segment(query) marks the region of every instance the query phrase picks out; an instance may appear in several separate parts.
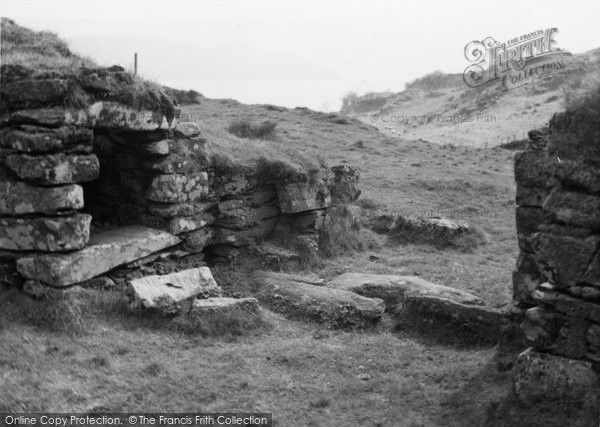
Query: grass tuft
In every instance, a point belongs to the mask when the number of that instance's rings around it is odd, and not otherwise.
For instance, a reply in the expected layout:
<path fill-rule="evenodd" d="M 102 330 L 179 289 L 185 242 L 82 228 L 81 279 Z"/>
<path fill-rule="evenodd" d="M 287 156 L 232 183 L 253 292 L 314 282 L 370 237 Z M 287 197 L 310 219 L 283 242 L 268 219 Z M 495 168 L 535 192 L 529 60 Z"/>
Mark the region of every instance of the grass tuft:
<path fill-rule="evenodd" d="M 274 140 L 276 137 L 276 130 L 277 123 L 271 121 L 267 121 L 257 124 L 252 123 L 247 120 L 238 120 L 231 123 L 228 128 L 228 132 L 240 138 L 251 139 Z"/>

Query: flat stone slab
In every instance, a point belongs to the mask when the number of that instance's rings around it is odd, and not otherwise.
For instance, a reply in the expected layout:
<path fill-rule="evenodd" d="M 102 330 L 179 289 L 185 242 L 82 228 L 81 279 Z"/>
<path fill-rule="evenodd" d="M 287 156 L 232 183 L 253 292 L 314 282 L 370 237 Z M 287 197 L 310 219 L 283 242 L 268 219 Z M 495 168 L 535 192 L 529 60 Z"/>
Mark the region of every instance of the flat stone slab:
<path fill-rule="evenodd" d="M 91 152 L 92 148 L 93 133 L 90 129 L 67 126 L 56 128 L 48 128 L 29 125 L 22 125 L 18 129 L 8 128 L 4 128 L 0 130 L 0 146 L 1 146 L 25 153 L 46 153 L 62 151 L 80 151 Z"/>
<path fill-rule="evenodd" d="M 389 311 L 398 311 L 402 310 L 407 295 L 443 298 L 465 305 L 484 305 L 483 300 L 475 295 L 450 287 L 436 284 L 414 276 L 407 276 L 385 275 L 362 273 L 346 273 L 328 282 L 327 286 L 333 288 L 356 293 L 369 298 L 379 298 L 384 300 Z"/>
<path fill-rule="evenodd" d="M 18 181 L 9 179 L 0 181 L 0 215 L 19 215 L 35 213 L 50 213 L 62 210 L 76 210 L 84 207 L 83 187 L 73 184 L 69 185 L 52 187 L 42 187 L 34 186 Z"/>
<path fill-rule="evenodd" d="M 141 226 L 132 226 L 115 229 L 92 235 L 87 246 L 81 250 L 67 254 L 47 254 L 35 255 L 22 258 L 17 261 L 17 268 L 20 274 L 29 279 L 36 279 L 55 287 L 64 287 L 87 280 L 111 270 L 120 265 L 128 263 L 147 256 L 153 253 L 180 243 L 178 238 L 164 231 Z"/>
<path fill-rule="evenodd" d="M 16 174 L 20 179 L 37 183 L 51 185 L 93 181 L 98 178 L 100 165 L 96 155 L 74 155 L 59 153 L 61 154 L 53 154 L 34 156 L 23 154 L 8 155 L 5 162 L 6 167 Z"/>
<path fill-rule="evenodd" d="M 274 310 L 284 314 L 289 314 L 297 318 L 310 319 L 330 326 L 343 327 L 366 327 L 379 321 L 385 310 L 385 306 L 382 300 L 368 298 L 347 291 L 309 284 L 310 279 L 297 276 L 267 272 L 256 272 L 253 277 L 258 293 L 259 300 L 267 302 Z"/>
<path fill-rule="evenodd" d="M 219 293 L 220 289 L 213 277 L 208 267 L 201 267 L 164 275 L 153 275 L 131 280 L 130 285 L 133 296 L 133 307 L 150 308 L 165 310 L 170 310 L 176 307 L 180 303 L 188 299 L 193 298 L 202 293 Z"/>
<path fill-rule="evenodd" d="M 2 117 L 1 122 L 11 124 L 32 124 L 55 127 L 69 125 L 74 125 L 94 127 L 119 128 L 132 130 L 149 131 L 160 129 L 167 129 L 175 125 L 176 120 L 173 118 L 167 119 L 161 111 L 138 110 L 116 102 L 106 101 L 100 101 L 91 105 L 86 109 L 64 108 L 60 107 L 50 108 L 28 109 L 16 111 Z"/>
<path fill-rule="evenodd" d="M 92 215 L 78 213 L 74 215 L 30 218 L 14 218 L 8 217 L 0 218 L 0 249 L 23 251 L 29 251 L 33 250 L 51 252 L 71 251 L 83 248 L 89 240 L 89 231 Z"/>
<path fill-rule="evenodd" d="M 241 298 L 215 297 L 204 299 L 198 299 L 193 302 L 192 306 L 191 315 L 196 316 L 201 316 L 204 314 L 213 314 L 211 313 L 227 314 L 237 310 L 243 310 L 258 314 L 260 310 L 259 304 L 257 298 Z"/>

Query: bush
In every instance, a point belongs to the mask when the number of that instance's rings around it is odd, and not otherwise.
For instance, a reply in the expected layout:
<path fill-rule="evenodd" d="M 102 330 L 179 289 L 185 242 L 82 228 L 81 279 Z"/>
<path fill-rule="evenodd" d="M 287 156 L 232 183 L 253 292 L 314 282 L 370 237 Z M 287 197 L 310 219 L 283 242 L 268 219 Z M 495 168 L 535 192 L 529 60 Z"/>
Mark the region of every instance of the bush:
<path fill-rule="evenodd" d="M 383 238 L 372 231 L 362 227 L 360 223 L 360 208 L 349 206 L 330 209 L 321 229 L 319 236 L 319 252 L 325 257 L 330 258 L 355 252 L 365 251 L 379 248 L 383 246 Z"/>
<path fill-rule="evenodd" d="M 269 121 L 266 121 L 259 124 L 253 124 L 246 120 L 238 120 L 230 124 L 228 128 L 228 132 L 240 138 L 253 139 L 274 140 L 276 136 L 275 130 L 277 123 Z"/>

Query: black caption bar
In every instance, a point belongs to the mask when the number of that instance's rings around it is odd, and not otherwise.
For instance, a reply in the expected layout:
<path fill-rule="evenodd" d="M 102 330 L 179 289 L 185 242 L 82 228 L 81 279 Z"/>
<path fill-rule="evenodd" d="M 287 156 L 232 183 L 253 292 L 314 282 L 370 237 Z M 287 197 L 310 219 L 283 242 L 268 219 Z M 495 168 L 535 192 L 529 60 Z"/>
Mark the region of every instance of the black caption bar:
<path fill-rule="evenodd" d="M 0 427 L 21 426 L 67 427 L 84 426 L 163 426 L 171 427 L 186 426 L 251 426 L 272 427 L 272 413 L 96 413 L 92 414 L 72 413 L 0 413 Z"/>

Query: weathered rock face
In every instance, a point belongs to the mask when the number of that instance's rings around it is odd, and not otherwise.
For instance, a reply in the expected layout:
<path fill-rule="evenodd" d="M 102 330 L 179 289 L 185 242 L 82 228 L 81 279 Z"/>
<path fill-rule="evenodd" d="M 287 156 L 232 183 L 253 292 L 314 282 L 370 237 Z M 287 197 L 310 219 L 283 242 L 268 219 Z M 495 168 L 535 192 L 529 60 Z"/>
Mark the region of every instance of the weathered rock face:
<path fill-rule="evenodd" d="M 589 402 L 597 398 L 597 375 L 591 364 L 600 362 L 600 348 L 597 333 L 600 328 L 600 157 L 597 147 L 597 131 L 590 132 L 594 127 L 582 122 L 582 111 L 557 114 L 551 122 L 547 149 L 520 153 L 515 158 L 515 176 L 517 183 L 517 229 L 521 251 L 513 278 L 514 299 L 522 310 L 526 310 L 525 319 L 521 326 L 532 348 L 519 357 L 515 382 L 516 397 L 529 404 L 551 400 L 569 401 L 574 403 Z"/>
<path fill-rule="evenodd" d="M 283 213 L 290 214 L 317 209 L 328 208 L 331 204 L 331 197 L 327 182 L 324 180 L 318 180 L 314 182 L 308 182 L 284 184 L 279 187 L 277 192 L 279 199 L 279 207 Z"/>
<path fill-rule="evenodd" d="M 16 218 L 8 217 L 0 218 L 0 248 L 19 251 L 39 251 L 58 252 L 82 249 L 87 243 L 90 237 L 89 228 L 91 221 L 91 216 L 86 214 L 73 214 L 75 215 L 49 217 L 27 218 Z"/>
<path fill-rule="evenodd" d="M 157 175 L 153 180 L 148 188 L 146 197 L 152 201 L 167 203 L 175 203 L 196 202 L 208 195 L 208 176 L 206 172 L 201 172 L 196 175 Z"/>
<path fill-rule="evenodd" d="M 131 290 L 134 298 L 132 303 L 133 307 L 151 308 L 169 312 L 177 312 L 180 308 L 177 306 L 186 300 L 195 298 L 201 294 L 205 294 L 205 296 L 218 295 L 222 292 L 214 280 L 208 267 L 202 267 L 165 275 L 158 275 L 148 276 L 133 280 L 130 283 Z"/>
<path fill-rule="evenodd" d="M 2 118 L 2 123 L 7 125 L 20 124 L 30 124 L 50 127 L 73 126 L 109 128 L 119 128 L 143 131 L 149 131 L 161 128 L 169 129 L 174 120 L 168 120 L 163 112 L 159 111 L 138 110 L 117 102 L 110 102 L 99 101 L 84 109 L 56 107 L 33 109 L 25 109 L 12 112 Z"/>
<path fill-rule="evenodd" d="M 4 128 L 0 129 L 0 146 L 24 153 L 33 154 L 38 154 L 62 152 L 75 152 L 90 153 L 92 150 L 92 139 L 93 135 L 91 130 L 84 128 L 70 127 L 50 128 L 28 125 L 21 125 L 14 128 Z"/>
<path fill-rule="evenodd" d="M 26 155 L 15 155 L 7 156 L 5 163 L 6 167 L 14 173 L 19 179 L 44 185 L 67 184 L 79 182 L 87 182 L 97 179 L 99 175 L 99 164 L 96 155 L 78 155 L 58 154 L 34 156 Z"/>
<path fill-rule="evenodd" d="M 139 226 L 125 227 L 93 235 L 86 247 L 80 250 L 66 254 L 42 254 L 23 257 L 17 261 L 17 268 L 20 274 L 24 277 L 37 280 L 54 287 L 62 287 L 82 282 L 106 272 L 120 265 L 142 258 L 160 250 L 176 245 L 180 242 L 178 238 L 168 233 Z"/>
<path fill-rule="evenodd" d="M 384 305 L 382 300 L 363 297 L 354 293 L 322 286 L 317 282 L 308 279 L 290 275 L 266 272 L 257 272 L 253 278 L 259 291 L 258 299 L 268 304 L 274 309 L 289 314 L 293 314 L 312 319 L 330 326 L 347 327 L 365 327 L 371 325 L 380 319 L 385 309 Z"/>
<path fill-rule="evenodd" d="M 83 188 L 78 185 L 69 185 L 54 187 L 40 187 L 34 186 L 18 181 L 10 179 L 0 181 L 0 215 L 20 215 L 36 213 L 43 213 L 50 214 L 57 211 L 82 209 L 84 205 Z"/>

